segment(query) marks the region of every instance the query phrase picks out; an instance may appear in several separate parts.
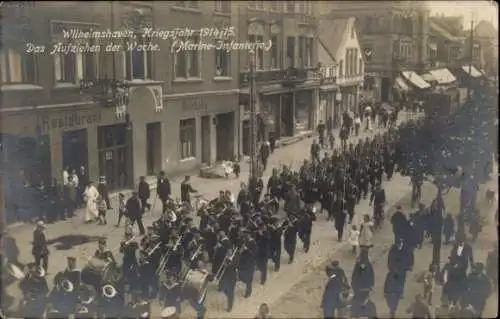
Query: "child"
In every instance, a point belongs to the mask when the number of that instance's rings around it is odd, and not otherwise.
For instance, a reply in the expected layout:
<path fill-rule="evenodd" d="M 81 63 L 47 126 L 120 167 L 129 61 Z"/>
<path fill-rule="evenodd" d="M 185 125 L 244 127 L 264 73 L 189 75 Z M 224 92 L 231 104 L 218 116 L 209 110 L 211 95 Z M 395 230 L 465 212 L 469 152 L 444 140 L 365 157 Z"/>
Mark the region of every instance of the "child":
<path fill-rule="evenodd" d="M 357 250 L 357 248 L 359 245 L 359 237 L 360 233 L 357 229 L 357 227 L 356 225 L 352 225 L 352 227 L 349 233 L 348 237 L 348 241 L 349 243 L 352 247 L 352 253 L 355 254 L 356 254 Z"/>
<path fill-rule="evenodd" d="M 432 305 L 432 301 L 434 286 L 435 286 L 436 266 L 433 264 L 431 264 L 428 271 L 424 274 L 423 282 L 424 294 L 424 299 L 429 303 L 427 304 Z"/>
<path fill-rule="evenodd" d="M 121 220 L 123 216 L 126 216 L 126 204 L 125 197 L 123 193 L 119 193 L 119 205 L 118 211 L 119 215 L 116 227 L 119 227 L 120 225 Z"/>
<path fill-rule="evenodd" d="M 107 206 L 106 202 L 102 196 L 98 196 L 97 201 L 98 211 L 99 225 L 105 225 L 107 224 L 106 217 Z"/>
<path fill-rule="evenodd" d="M 234 161 L 233 164 L 233 171 L 236 176 L 236 178 L 240 178 L 239 177 L 241 170 L 240 166 L 238 162 Z"/>
<path fill-rule="evenodd" d="M 455 222 L 451 214 L 449 213 L 448 213 L 445 218 L 443 222 L 443 232 L 445 240 L 445 244 L 449 244 L 451 239 L 455 232 Z"/>

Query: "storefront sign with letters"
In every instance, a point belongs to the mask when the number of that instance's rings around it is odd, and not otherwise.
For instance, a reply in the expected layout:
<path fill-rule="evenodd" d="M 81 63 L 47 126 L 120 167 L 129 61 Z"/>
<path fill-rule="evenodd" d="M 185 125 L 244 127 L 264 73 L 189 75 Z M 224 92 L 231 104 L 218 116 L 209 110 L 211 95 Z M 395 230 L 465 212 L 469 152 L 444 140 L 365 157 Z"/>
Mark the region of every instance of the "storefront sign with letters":
<path fill-rule="evenodd" d="M 40 121 L 40 125 L 43 132 L 47 132 L 51 130 L 67 130 L 80 129 L 85 128 L 91 125 L 99 124 L 101 121 L 101 116 L 100 112 L 96 112 L 87 114 L 80 114 L 77 112 L 71 112 L 73 113 L 68 113 L 48 115 L 42 116 Z"/>

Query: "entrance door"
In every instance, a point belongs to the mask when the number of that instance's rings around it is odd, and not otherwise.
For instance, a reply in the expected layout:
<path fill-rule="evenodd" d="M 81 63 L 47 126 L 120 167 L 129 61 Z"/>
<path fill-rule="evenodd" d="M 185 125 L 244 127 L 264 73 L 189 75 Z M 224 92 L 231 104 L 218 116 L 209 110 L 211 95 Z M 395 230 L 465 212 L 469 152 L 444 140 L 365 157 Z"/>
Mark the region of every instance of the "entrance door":
<path fill-rule="evenodd" d="M 381 101 L 384 102 L 388 102 L 389 100 L 390 82 L 388 77 L 383 77 L 381 80 Z"/>
<path fill-rule="evenodd" d="M 204 116 L 202 117 L 201 126 L 202 137 L 201 150 L 201 163 L 209 165 L 210 163 L 210 116 Z"/>
<path fill-rule="evenodd" d="M 217 144 L 216 148 L 217 152 L 216 157 L 217 161 L 228 160 L 232 160 L 234 153 L 234 112 L 217 115 L 216 140 Z"/>
<path fill-rule="evenodd" d="M 154 123 L 148 123 L 146 126 L 146 147 L 147 169 L 147 175 L 156 175 L 161 169 L 161 122 L 156 122 Z"/>
<path fill-rule="evenodd" d="M 70 171 L 74 169 L 78 171 L 81 166 L 85 167 L 88 171 L 87 163 L 88 164 L 87 136 L 87 129 L 79 129 L 81 130 L 69 131 L 63 132 L 62 137 L 62 146 L 63 164 L 63 168 L 69 168 Z"/>
<path fill-rule="evenodd" d="M 113 190 L 127 188 L 131 184 L 131 178 L 132 174 L 130 172 L 131 166 L 129 153 L 132 133 L 126 129 L 125 124 L 116 124 L 118 125 L 103 126 L 98 128 L 99 165 L 100 175 L 106 177 L 109 189 Z"/>

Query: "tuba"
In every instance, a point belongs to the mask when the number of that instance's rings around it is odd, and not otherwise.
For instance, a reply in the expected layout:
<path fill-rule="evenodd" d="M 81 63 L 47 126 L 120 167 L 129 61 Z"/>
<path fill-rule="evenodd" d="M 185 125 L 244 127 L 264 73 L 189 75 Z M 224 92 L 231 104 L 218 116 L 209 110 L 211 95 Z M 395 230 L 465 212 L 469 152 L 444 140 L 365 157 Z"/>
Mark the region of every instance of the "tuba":
<path fill-rule="evenodd" d="M 108 299 L 111 299 L 115 297 L 118 293 L 118 292 L 114 286 L 110 284 L 109 284 L 102 286 L 102 296 Z"/>

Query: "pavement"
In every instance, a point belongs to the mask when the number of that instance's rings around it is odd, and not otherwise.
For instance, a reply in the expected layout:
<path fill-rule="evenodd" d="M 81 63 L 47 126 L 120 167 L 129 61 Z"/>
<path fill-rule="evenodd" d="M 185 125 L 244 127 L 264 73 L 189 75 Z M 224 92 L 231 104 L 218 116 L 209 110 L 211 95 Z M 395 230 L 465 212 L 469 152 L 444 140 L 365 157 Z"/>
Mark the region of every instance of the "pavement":
<path fill-rule="evenodd" d="M 324 267 L 319 267 L 315 272 L 304 278 L 280 298 L 269 305 L 272 318 L 301 318 L 322 317 L 322 312 L 320 308 L 321 298 L 327 279 L 324 269 Z M 387 272 L 387 261 L 388 251 L 394 240 L 391 226 L 387 221 L 381 230 L 377 232 L 374 238 L 375 247 L 370 251 L 370 258 L 373 264 L 375 276 L 375 283 L 371 297 L 377 308 L 378 317 L 390 317 L 383 293 L 385 279 Z M 405 291 L 395 318 L 412 318 L 405 310 L 413 303 L 416 293 L 423 293 L 422 275 L 428 268 L 432 259 L 432 243 L 426 242 L 422 249 L 415 249 L 415 264 L 412 272 L 408 274 L 405 287 Z M 487 188 L 494 188 L 498 191 L 496 179 L 486 185 L 482 186 L 479 192 L 478 203 L 486 223 L 476 242 L 472 243 L 475 260 L 486 263 L 487 255 L 498 241 L 497 232 L 494 221 L 494 214 L 498 204 L 491 208 L 484 202 L 484 195 Z M 355 258 L 348 247 L 337 248 L 336 259 L 340 261 L 340 265 L 344 270 L 350 281 Z M 456 215 L 459 210 L 459 190 L 454 189 L 444 197 L 446 211 Z M 488 318 L 498 317 L 498 292 L 494 291 L 488 300 L 483 317 Z M 447 316 L 447 311 L 440 308 L 441 286 L 437 286 L 434 293 L 433 302 L 431 306 L 432 317 L 440 316 Z M 436 189 L 433 184 L 425 183 L 421 193 L 424 204 L 428 205 L 436 195 Z M 406 195 L 399 203 L 407 213 L 414 211 L 410 207 L 411 197 Z M 450 254 L 452 245 L 443 245 L 441 252 L 442 267 Z M 394 190 L 391 186 L 389 194 Z"/>
<path fill-rule="evenodd" d="M 215 292 L 209 293 L 205 304 L 208 310 L 207 317 L 244 317 L 250 312 L 254 312 L 262 301 L 276 300 L 302 278 L 313 271 L 315 267 L 332 257 L 339 245 L 334 238 L 335 232 L 332 223 L 324 221 L 324 217 L 320 217 L 313 228 L 312 243 L 311 248 L 308 254 L 299 253 L 293 265 L 284 265 L 279 273 L 270 272 L 265 288 L 256 284 L 252 296 L 243 302 L 237 297 L 233 311 L 229 313 L 225 313 L 225 301 L 222 294 Z M 118 254 L 119 243 L 123 239 L 124 227 L 114 228 L 117 218 L 117 211 L 108 211 L 108 226 L 88 225 L 83 223 L 83 214 L 81 210 L 74 219 L 48 225 L 46 231 L 50 245 L 49 269 L 47 279 L 50 285 L 55 275 L 60 271 L 65 270 L 66 256 L 74 256 L 80 268 L 84 266 L 97 247 L 97 240 L 102 237 L 108 238 L 108 247 Z M 276 149 L 269 159 L 268 168 L 263 177 L 266 182 L 273 167 L 279 167 L 284 164 L 297 168 L 308 155 L 312 139 L 308 138 L 287 146 Z M 232 177 L 226 180 L 203 179 L 195 176 L 191 179 L 192 184 L 205 198 L 210 199 L 216 196 L 221 189 L 227 189 L 236 194 L 239 190 L 241 182 L 246 182 L 248 175 L 248 166 L 245 162 L 241 166 L 242 171 L 239 179 Z M 18 252 L 17 259 L 22 265 L 32 261 L 31 250 L 33 225 L 24 225 L 8 231 L 7 237 L 15 254 L 16 247 Z M 400 200 L 410 190 L 409 179 L 396 175 L 392 181 L 385 184 L 386 189 L 390 189 L 388 203 L 392 204 Z M 16 309 L 21 295 L 18 285 L 14 283 L 6 284 L 5 291 L 8 298 L 12 299 L 9 309 Z M 158 200 L 151 213 L 147 213 L 144 218 L 145 226 L 149 225 L 160 216 L 161 205 Z M 180 196 L 180 180 L 171 181 L 174 199 Z M 360 136 L 351 140 L 352 142 L 384 131 L 378 128 L 371 132 L 361 132 Z M 365 200 L 357 208 L 358 212 L 372 212 Z M 401 112 L 400 119 L 405 121 L 412 117 Z M 242 288 L 238 283 L 237 296 L 243 296 Z M 193 314 L 190 310 L 183 307 L 183 315 Z M 112 207 L 117 208 L 117 201 L 113 198 Z M 209 291 L 215 290 L 215 287 L 209 287 Z M 157 313 L 154 308 L 152 313 Z M 151 204 L 155 202 L 153 197 Z"/>

